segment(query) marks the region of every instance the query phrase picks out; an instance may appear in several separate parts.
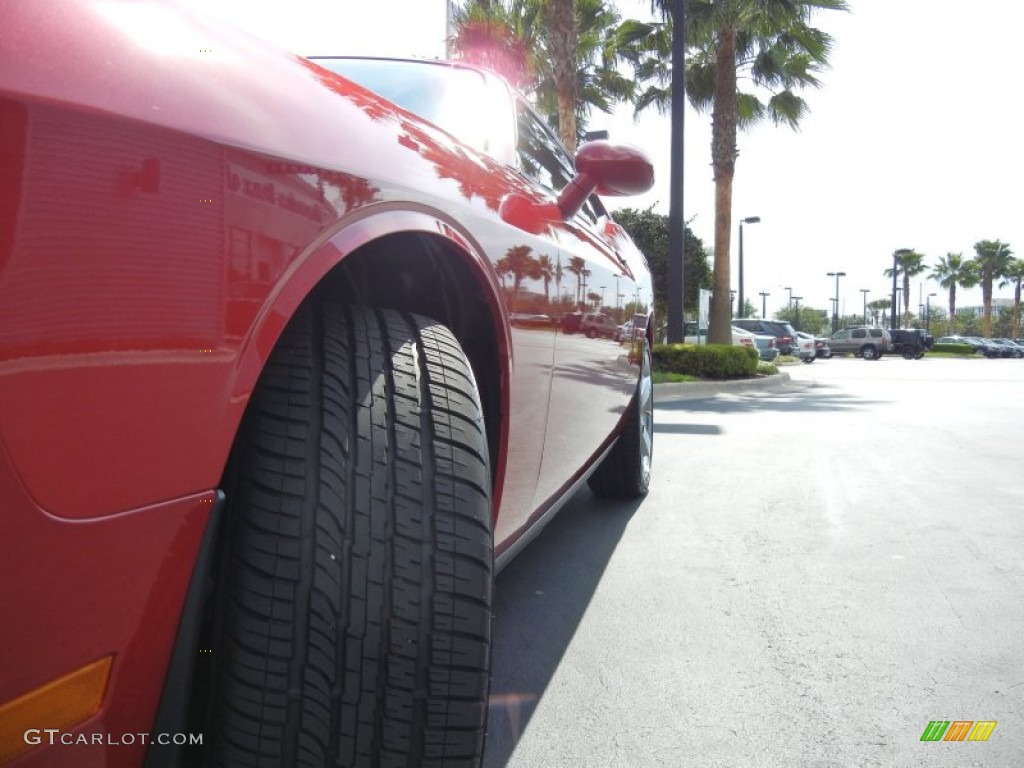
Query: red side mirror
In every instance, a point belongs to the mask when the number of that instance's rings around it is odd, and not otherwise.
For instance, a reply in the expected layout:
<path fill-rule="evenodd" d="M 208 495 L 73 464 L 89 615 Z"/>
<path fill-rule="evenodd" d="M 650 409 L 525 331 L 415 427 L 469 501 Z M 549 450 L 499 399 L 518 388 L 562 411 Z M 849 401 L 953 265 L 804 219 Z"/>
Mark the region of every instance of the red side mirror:
<path fill-rule="evenodd" d="M 575 160 L 577 174 L 559 195 L 558 206 L 565 219 L 571 218 L 580 208 L 591 193 L 609 196 L 624 196 L 641 194 L 650 189 L 654 181 L 653 166 L 645 153 L 638 148 L 627 145 L 615 145 L 605 141 L 595 141 L 584 144 L 578 151 Z"/>

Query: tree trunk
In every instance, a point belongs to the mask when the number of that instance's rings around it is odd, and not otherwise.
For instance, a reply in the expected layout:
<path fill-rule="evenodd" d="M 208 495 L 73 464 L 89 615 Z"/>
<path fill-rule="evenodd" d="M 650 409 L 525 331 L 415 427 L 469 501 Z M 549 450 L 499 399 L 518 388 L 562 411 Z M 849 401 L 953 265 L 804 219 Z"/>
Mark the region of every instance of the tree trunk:
<path fill-rule="evenodd" d="M 712 116 L 712 162 L 715 186 L 715 230 L 713 280 L 708 337 L 709 343 L 732 344 L 731 323 L 730 270 L 732 185 L 735 171 L 737 126 L 737 82 L 735 54 L 736 28 L 730 26 L 719 29 L 716 56 L 715 88 Z"/>
<path fill-rule="evenodd" d="M 955 335 L 955 319 L 956 297 L 956 287 L 955 284 L 950 286 L 949 291 L 949 309 L 950 313 L 949 322 L 949 335 Z"/>
<path fill-rule="evenodd" d="M 986 338 L 991 338 L 991 322 L 993 278 L 985 276 L 982 280 L 983 308 L 983 336 Z"/>
<path fill-rule="evenodd" d="M 570 152 L 575 152 L 576 147 L 577 63 L 577 50 L 578 46 L 574 4 L 573 0 L 547 0 L 546 17 L 550 47 L 552 74 L 556 91 L 560 138 Z"/>
<path fill-rule="evenodd" d="M 1014 301 L 1013 328 L 1014 338 L 1021 338 L 1021 333 L 1020 317 L 1021 315 L 1021 298 L 1022 284 L 1020 280 L 1018 280 L 1015 287 Z"/>

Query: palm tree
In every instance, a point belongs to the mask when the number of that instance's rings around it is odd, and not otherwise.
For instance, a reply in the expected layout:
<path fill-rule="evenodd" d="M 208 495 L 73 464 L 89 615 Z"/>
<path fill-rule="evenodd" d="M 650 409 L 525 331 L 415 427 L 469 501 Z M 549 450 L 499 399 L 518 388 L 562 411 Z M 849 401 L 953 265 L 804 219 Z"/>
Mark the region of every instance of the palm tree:
<path fill-rule="evenodd" d="M 977 284 L 977 276 L 974 270 L 969 266 L 969 262 L 964 262 L 962 253 L 950 253 L 944 257 L 940 257 L 938 264 L 932 270 L 929 277 L 938 282 L 940 286 L 948 290 L 949 326 L 948 332 L 951 336 L 955 334 L 956 291 L 958 286 L 966 288 L 972 287 Z"/>
<path fill-rule="evenodd" d="M 559 136 L 571 153 L 576 149 L 576 114 L 578 98 L 577 66 L 578 34 L 573 0 L 545 0 L 543 5 L 547 31 L 548 50 L 550 55 L 550 69 L 556 95 Z"/>
<path fill-rule="evenodd" d="M 513 279 L 513 293 L 511 303 L 512 310 L 515 311 L 518 307 L 518 296 L 523 278 L 534 279 L 539 279 L 540 276 L 536 259 L 531 256 L 531 247 L 523 245 L 509 248 L 504 257 L 497 262 L 496 269 L 501 274 L 510 274 Z"/>
<path fill-rule="evenodd" d="M 576 276 L 576 283 L 575 304 L 579 305 L 581 298 L 581 290 L 582 280 L 586 271 L 586 262 L 582 257 L 570 257 L 569 264 L 566 270 Z"/>
<path fill-rule="evenodd" d="M 911 249 L 899 249 L 894 254 L 894 258 L 897 275 L 902 275 L 902 290 L 904 302 L 904 317 L 909 320 L 910 314 L 910 278 L 923 272 L 928 268 L 923 262 L 925 256 Z M 886 277 L 892 278 L 894 270 L 890 268 L 883 271 Z"/>
<path fill-rule="evenodd" d="M 991 325 L 992 291 L 994 281 L 1003 277 L 1010 266 L 1012 254 L 1009 245 L 998 240 L 983 240 L 974 244 L 975 254 L 973 261 L 974 267 L 977 271 L 978 279 L 982 289 L 983 305 L 983 335 L 987 338 L 991 337 Z"/>
<path fill-rule="evenodd" d="M 469 0 L 466 4 L 453 10 L 452 21 L 455 32 L 450 41 L 450 54 L 453 58 L 497 72 L 518 89 L 527 90 L 534 84 L 539 46 L 537 35 L 539 6 L 530 0 L 512 0 L 510 5 L 489 0 Z"/>
<path fill-rule="evenodd" d="M 874 318 L 874 322 L 878 324 L 878 319 L 879 315 L 883 315 L 890 310 L 892 303 L 891 297 L 873 300 L 866 305 L 871 311 Z"/>
<path fill-rule="evenodd" d="M 603 0 L 469 0 L 453 14 L 454 30 L 451 47 L 453 57 L 497 71 L 521 90 L 534 97 L 537 108 L 558 131 L 567 148 L 574 150 L 583 126 L 593 108 L 609 113 L 616 102 L 629 102 L 634 96 L 634 81 L 619 71 L 619 63 L 632 59 L 633 55 L 625 39 L 617 33 L 621 18 L 617 11 Z M 568 22 L 565 17 L 565 5 L 569 7 Z"/>
<path fill-rule="evenodd" d="M 592 111 L 596 109 L 609 114 L 617 102 L 631 102 L 635 95 L 635 81 L 620 71 L 619 63 L 625 63 L 636 57 L 630 42 L 618 33 L 621 17 L 615 8 L 600 0 L 575 0 L 577 39 L 575 75 L 576 79 L 576 106 L 574 136 L 571 144 L 562 130 L 560 100 L 552 66 L 541 66 L 540 78 L 532 92 L 536 95 L 537 107 L 559 131 L 560 137 L 570 150 L 574 150 Z M 546 60 L 554 55 L 550 48 L 541 59 Z"/>
<path fill-rule="evenodd" d="M 547 254 L 542 254 L 536 259 L 538 277 L 543 280 L 545 299 L 545 305 L 550 304 L 549 287 L 551 282 L 555 275 L 555 266 Z"/>
<path fill-rule="evenodd" d="M 1021 317 L 1022 283 L 1024 279 L 1024 259 L 1013 258 L 1004 273 L 1003 278 L 999 287 L 1014 286 L 1014 300 L 1011 335 L 1015 339 L 1021 337 Z"/>
<path fill-rule="evenodd" d="M 826 66 L 832 40 L 828 34 L 808 25 L 813 12 L 820 9 L 846 10 L 846 0 L 686 0 L 688 62 L 686 76 L 687 95 L 695 110 L 712 113 L 711 155 L 715 186 L 715 259 L 709 337 L 711 343 L 731 342 L 729 306 L 732 186 L 737 161 L 737 130 L 766 118 L 795 128 L 807 110 L 806 102 L 796 91 L 821 85 L 816 75 Z M 665 76 L 671 73 L 664 63 L 667 52 L 663 45 L 672 38 L 666 31 L 667 25 L 650 25 L 650 54 L 661 62 L 642 61 L 636 74 L 653 78 L 655 84 L 637 98 L 637 111 L 653 104 L 663 111 L 668 106 Z M 765 103 L 756 94 L 738 91 L 738 73 L 743 72 L 757 88 L 772 93 Z M 652 8 L 660 8 L 664 18 L 668 19 L 672 0 L 652 0 Z M 637 24 L 626 28 L 635 39 L 641 30 Z"/>

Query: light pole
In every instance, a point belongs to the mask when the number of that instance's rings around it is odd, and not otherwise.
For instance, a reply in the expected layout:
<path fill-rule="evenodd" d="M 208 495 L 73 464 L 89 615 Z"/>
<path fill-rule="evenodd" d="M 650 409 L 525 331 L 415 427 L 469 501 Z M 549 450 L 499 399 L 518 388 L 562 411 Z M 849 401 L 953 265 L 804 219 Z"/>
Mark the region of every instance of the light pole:
<path fill-rule="evenodd" d="M 864 325 L 867 326 L 868 325 L 867 310 L 867 296 L 870 291 L 869 289 L 859 289 L 862 294 L 863 302 L 863 307 Z"/>
<path fill-rule="evenodd" d="M 755 224 L 760 222 L 760 216 L 751 216 L 741 220 L 739 226 L 739 257 L 738 264 L 739 268 L 738 277 L 738 290 L 739 314 L 741 317 L 745 316 L 744 277 L 744 269 L 743 224 Z"/>
<path fill-rule="evenodd" d="M 730 289 L 730 318 L 735 316 L 733 309 L 736 296 L 736 291 Z"/>
<path fill-rule="evenodd" d="M 762 297 L 762 319 L 766 318 L 766 298 L 771 294 L 763 291 L 758 294 Z"/>
<path fill-rule="evenodd" d="M 793 299 L 792 292 L 792 287 L 783 287 L 788 293 L 788 298 L 787 309 L 792 310 Z"/>
<path fill-rule="evenodd" d="M 938 295 L 935 293 L 929 293 L 926 297 L 926 332 L 930 334 L 930 297 Z"/>
<path fill-rule="evenodd" d="M 793 326 L 795 330 L 800 331 L 799 316 L 799 302 L 804 297 L 798 296 L 791 296 L 791 300 L 795 303 L 795 309 Z"/>
<path fill-rule="evenodd" d="M 685 20 L 687 3 L 683 0 L 672 0 L 669 10 L 673 30 L 671 49 L 672 76 L 670 86 L 670 120 L 669 231 L 667 318 L 667 342 L 672 343 L 683 342 L 685 333 L 684 300 L 685 221 L 684 216 L 684 144 L 685 104 L 686 100 L 684 78 L 686 65 Z"/>
<path fill-rule="evenodd" d="M 827 272 L 828 277 L 834 276 L 836 280 L 835 306 L 833 314 L 833 334 L 837 332 L 839 320 L 838 316 L 839 298 L 839 278 L 846 275 L 846 273 L 840 271 L 838 272 Z"/>

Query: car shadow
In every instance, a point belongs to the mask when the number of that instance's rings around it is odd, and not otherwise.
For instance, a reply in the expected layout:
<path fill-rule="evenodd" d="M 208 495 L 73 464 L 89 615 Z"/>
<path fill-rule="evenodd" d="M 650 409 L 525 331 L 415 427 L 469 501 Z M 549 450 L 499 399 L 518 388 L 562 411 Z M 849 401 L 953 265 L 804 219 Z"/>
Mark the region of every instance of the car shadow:
<path fill-rule="evenodd" d="M 506 765 L 555 673 L 628 524 L 643 500 L 617 501 L 598 498 L 586 487 L 572 498 L 549 525 L 499 574 L 495 585 L 491 688 L 483 768 L 499 768 Z"/>
<path fill-rule="evenodd" d="M 722 434 L 722 429 L 717 425 L 689 424 L 666 424 L 655 421 L 654 428 L 655 433 L 678 434 L 711 435 L 718 435 Z"/>
<path fill-rule="evenodd" d="M 857 397 L 826 385 L 815 385 L 794 390 L 785 390 L 777 392 L 745 392 L 733 394 L 721 393 L 713 396 L 678 400 L 658 400 L 656 395 L 655 405 L 657 410 L 670 411 L 726 413 L 768 411 L 791 412 L 829 412 L 858 410 L 884 402 Z"/>

